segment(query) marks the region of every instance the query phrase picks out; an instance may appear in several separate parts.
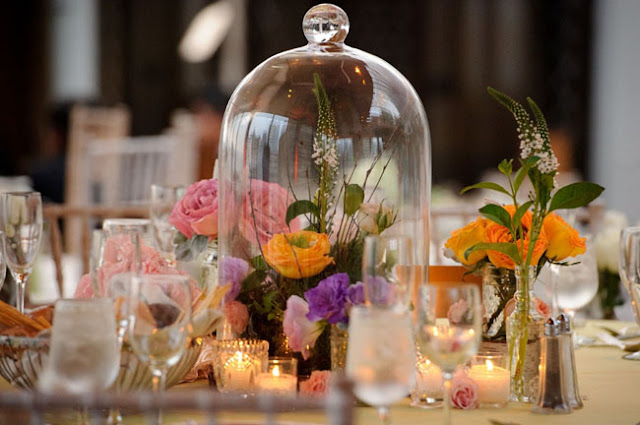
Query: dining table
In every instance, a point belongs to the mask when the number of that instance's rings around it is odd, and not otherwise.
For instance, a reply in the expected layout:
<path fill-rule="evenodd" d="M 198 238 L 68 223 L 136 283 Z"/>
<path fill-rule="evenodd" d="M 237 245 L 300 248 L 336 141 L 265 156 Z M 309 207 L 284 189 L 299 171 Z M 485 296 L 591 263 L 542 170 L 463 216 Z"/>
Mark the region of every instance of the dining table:
<path fill-rule="evenodd" d="M 576 348 L 575 355 L 580 392 L 585 406 L 568 414 L 544 415 L 531 413 L 532 404 L 510 402 L 505 408 L 479 408 L 468 410 L 452 409 L 452 424 L 482 424 L 505 425 L 561 424 L 598 425 L 621 424 L 631 425 L 640 424 L 640 361 L 625 360 L 621 357 L 626 353 L 620 348 L 599 343 L 597 337 L 605 328 L 614 330 L 629 329 L 637 325 L 629 322 L 594 320 L 587 320 L 577 332 L 591 343 Z M 392 406 L 391 415 L 393 425 L 437 424 L 443 421 L 441 408 L 424 409 L 410 406 L 410 399 L 406 398 Z M 327 424 L 326 413 L 319 411 L 294 411 L 277 414 L 278 423 L 294 425 Z M 164 412 L 164 424 L 198 425 L 207 423 L 203 412 Z M 218 424 L 259 424 L 265 418 L 258 413 L 237 412 L 223 414 L 219 419 Z M 354 410 L 356 425 L 376 425 L 380 423 L 375 408 L 358 403 Z M 169 392 L 194 391 L 213 391 L 206 380 L 200 380 L 195 382 L 176 385 Z M 125 423 L 133 425 L 146 423 L 145 415 L 125 415 Z M 17 391 L 5 381 L 0 381 L 0 391 Z M 640 342 L 640 337 L 626 342 Z"/>

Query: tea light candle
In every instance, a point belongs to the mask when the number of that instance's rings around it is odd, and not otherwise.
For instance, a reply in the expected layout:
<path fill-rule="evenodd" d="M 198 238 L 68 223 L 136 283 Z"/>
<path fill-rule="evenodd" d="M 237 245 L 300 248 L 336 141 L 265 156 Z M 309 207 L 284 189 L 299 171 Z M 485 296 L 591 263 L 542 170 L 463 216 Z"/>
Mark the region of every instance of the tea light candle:
<path fill-rule="evenodd" d="M 224 369 L 226 385 L 226 390 L 231 391 L 248 391 L 253 387 L 255 378 L 255 359 L 250 355 L 238 351 L 226 361 L 223 367 Z"/>
<path fill-rule="evenodd" d="M 508 370 L 502 367 L 496 366 L 493 361 L 489 359 L 485 359 L 484 364 L 477 364 L 472 366 L 469 372 L 469 377 L 475 381 L 478 385 L 478 402 L 482 405 L 486 405 L 503 406 L 507 404 L 509 396 L 510 384 L 510 374 Z"/>
<path fill-rule="evenodd" d="M 422 357 L 417 362 L 416 366 L 417 370 L 416 377 L 416 388 L 418 393 L 423 394 L 427 397 L 437 399 L 442 398 L 443 384 L 441 369 L 436 365 L 432 363 L 429 359 Z"/>
<path fill-rule="evenodd" d="M 294 358 L 269 358 L 268 372 L 259 374 L 256 381 L 256 385 L 259 391 L 276 393 L 280 395 L 295 395 L 297 390 L 297 360 Z"/>

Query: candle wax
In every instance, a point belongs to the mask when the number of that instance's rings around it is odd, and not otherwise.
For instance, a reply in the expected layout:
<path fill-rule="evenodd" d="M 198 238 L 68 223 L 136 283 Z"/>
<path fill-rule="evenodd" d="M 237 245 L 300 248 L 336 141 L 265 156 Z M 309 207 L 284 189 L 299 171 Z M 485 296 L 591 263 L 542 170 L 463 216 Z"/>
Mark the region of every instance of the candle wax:
<path fill-rule="evenodd" d="M 478 399 L 478 403 L 497 404 L 507 403 L 509 397 L 510 383 L 510 374 L 508 370 L 503 368 L 484 364 L 486 365 L 474 365 L 469 372 L 469 377 L 477 383 L 479 392 Z"/>

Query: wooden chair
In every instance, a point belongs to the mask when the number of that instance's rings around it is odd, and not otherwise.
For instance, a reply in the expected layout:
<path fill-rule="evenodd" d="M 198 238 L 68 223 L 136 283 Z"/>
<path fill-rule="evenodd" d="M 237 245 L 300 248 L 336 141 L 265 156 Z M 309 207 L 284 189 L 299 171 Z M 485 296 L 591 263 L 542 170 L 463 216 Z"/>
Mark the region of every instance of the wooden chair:
<path fill-rule="evenodd" d="M 222 412 L 239 412 L 251 415 L 261 414 L 263 418 L 262 424 L 276 425 L 276 413 L 288 411 L 312 411 L 325 412 L 328 425 L 354 425 L 354 403 L 351 383 L 343 379 L 337 379 L 328 396 L 323 398 L 281 397 L 262 395 L 247 398 L 216 393 L 209 390 L 168 392 L 158 394 L 146 393 L 132 393 L 122 394 L 104 393 L 92 395 L 72 396 L 61 394 L 50 395 L 12 391 L 0 392 L 0 423 L 15 423 L 44 424 L 42 414 L 59 411 L 66 411 L 86 407 L 90 413 L 116 408 L 129 411 L 144 412 L 148 423 L 155 424 L 155 414 L 160 408 L 165 412 L 177 411 L 204 412 L 207 418 L 207 424 L 217 424 L 217 416 Z"/>

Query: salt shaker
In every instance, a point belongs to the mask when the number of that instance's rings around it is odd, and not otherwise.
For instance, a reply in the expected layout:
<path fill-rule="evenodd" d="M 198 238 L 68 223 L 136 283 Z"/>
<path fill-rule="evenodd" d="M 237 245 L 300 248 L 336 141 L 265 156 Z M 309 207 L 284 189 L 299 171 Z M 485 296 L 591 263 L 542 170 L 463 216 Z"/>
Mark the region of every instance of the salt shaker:
<path fill-rule="evenodd" d="M 566 395 L 568 403 L 575 409 L 583 408 L 583 406 L 578 387 L 573 341 L 573 335 L 571 327 L 571 321 L 568 315 L 561 313 L 557 319 L 559 328 L 560 346 L 563 360 Z"/>
<path fill-rule="evenodd" d="M 564 382 L 563 363 L 562 353 L 560 347 L 560 340 L 558 322 L 553 318 L 549 318 L 545 323 L 544 335 L 541 341 L 541 349 L 540 372 L 538 396 L 532 410 L 533 413 L 551 414 L 567 414 L 572 412 L 572 406 L 567 402 Z"/>

